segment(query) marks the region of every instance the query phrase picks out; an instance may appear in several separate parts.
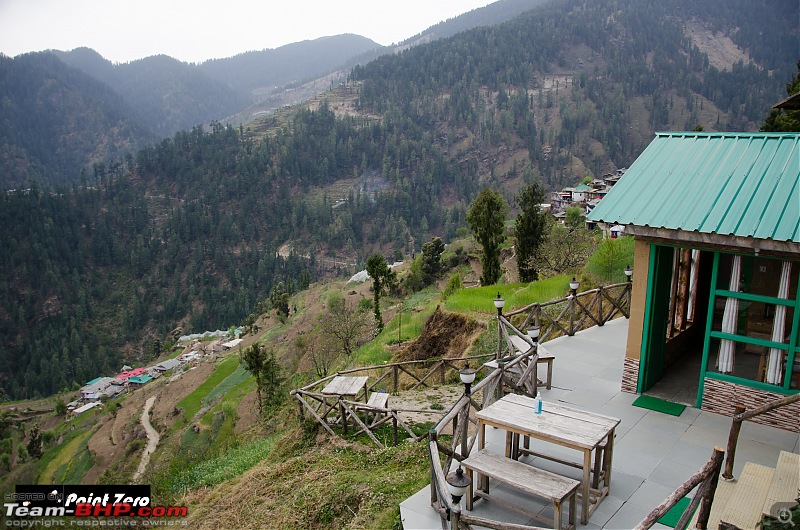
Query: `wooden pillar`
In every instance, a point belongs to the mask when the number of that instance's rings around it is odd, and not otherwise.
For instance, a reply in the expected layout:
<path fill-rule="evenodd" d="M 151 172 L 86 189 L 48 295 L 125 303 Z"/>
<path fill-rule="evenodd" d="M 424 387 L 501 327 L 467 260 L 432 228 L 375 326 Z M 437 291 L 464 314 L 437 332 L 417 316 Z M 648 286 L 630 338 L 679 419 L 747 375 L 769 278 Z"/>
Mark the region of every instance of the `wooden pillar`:
<path fill-rule="evenodd" d="M 742 420 L 736 421 L 738 420 L 734 417 L 746 411 L 746 407 L 738 403 L 735 407 L 735 411 L 731 429 L 727 446 L 727 456 L 725 464 L 725 469 L 722 478 L 726 480 L 733 480 L 733 472 L 735 454 L 739 433 L 741 428 Z"/>

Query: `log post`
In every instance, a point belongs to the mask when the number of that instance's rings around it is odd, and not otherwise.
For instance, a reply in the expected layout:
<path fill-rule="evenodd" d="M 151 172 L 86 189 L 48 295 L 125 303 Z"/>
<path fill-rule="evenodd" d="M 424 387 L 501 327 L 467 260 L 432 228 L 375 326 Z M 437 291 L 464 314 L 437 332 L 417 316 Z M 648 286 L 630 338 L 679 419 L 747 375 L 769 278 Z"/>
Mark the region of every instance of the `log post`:
<path fill-rule="evenodd" d="M 430 469 L 431 479 L 430 486 L 431 504 L 434 505 L 438 501 L 437 488 L 437 481 L 436 474 L 434 468 L 434 463 L 431 458 L 430 465 Z M 429 452 L 431 446 L 435 446 L 438 442 L 438 434 L 435 429 L 431 429 L 428 431 L 429 437 L 429 442 L 434 442 L 429 444 Z M 396 418 L 395 423 L 396 425 Z"/>
<path fill-rule="evenodd" d="M 393 364 L 393 392 L 396 394 L 398 391 L 399 371 L 399 367 L 396 363 L 394 366 Z"/>
<path fill-rule="evenodd" d="M 602 302 L 603 302 L 603 286 L 600 284 L 598 294 L 598 301 L 599 321 L 598 326 L 602 327 L 604 325 L 605 321 Z"/>
<path fill-rule="evenodd" d="M 577 298 L 577 294 L 575 294 L 570 297 L 570 316 L 568 332 L 568 336 L 574 336 L 575 332 L 574 326 L 575 316 L 575 306 Z"/>
<path fill-rule="evenodd" d="M 696 528 L 702 530 L 706 530 L 711 509 L 719 478 L 719 468 L 721 467 L 724 454 L 721 448 L 715 447 L 712 459 L 714 461 L 715 467 L 702 485 L 702 497 L 697 520 Z"/>
<path fill-rule="evenodd" d="M 741 427 L 743 420 L 735 417 L 741 414 L 746 410 L 746 407 L 738 403 L 735 407 L 735 415 L 733 419 L 727 446 L 727 454 L 724 473 L 722 474 L 722 478 L 727 481 L 733 480 L 733 471 L 736 448 Z"/>

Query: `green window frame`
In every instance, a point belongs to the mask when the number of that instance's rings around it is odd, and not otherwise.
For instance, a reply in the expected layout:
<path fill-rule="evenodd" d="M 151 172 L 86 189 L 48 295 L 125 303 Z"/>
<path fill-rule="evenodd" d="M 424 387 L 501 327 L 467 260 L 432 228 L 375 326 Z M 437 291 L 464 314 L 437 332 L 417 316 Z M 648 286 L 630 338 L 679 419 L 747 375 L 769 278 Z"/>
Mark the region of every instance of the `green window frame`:
<path fill-rule="evenodd" d="M 794 309 L 791 325 L 791 331 L 789 344 L 779 343 L 768 340 L 736 334 L 731 334 L 713 330 L 714 311 L 710 309 L 707 319 L 699 386 L 696 407 L 701 409 L 704 390 L 704 383 L 706 378 L 729 382 L 752 388 L 788 395 L 797 394 L 800 390 L 790 388 L 793 372 L 790 368 L 785 371 L 783 383 L 781 386 L 707 370 L 710 353 L 711 338 L 732 340 L 738 342 L 779 349 L 787 351 L 787 367 L 793 367 L 795 359 L 800 351 L 798 340 L 800 333 L 800 288 L 798 288 L 794 300 L 790 300 L 773 297 L 740 292 L 733 292 L 726 289 L 717 289 L 720 256 L 728 253 L 714 252 L 714 256 L 709 304 L 709 308 L 714 308 L 717 297 L 734 298 L 744 301 L 752 301 L 786 306 Z M 792 260 L 793 266 L 800 267 L 800 261 Z"/>

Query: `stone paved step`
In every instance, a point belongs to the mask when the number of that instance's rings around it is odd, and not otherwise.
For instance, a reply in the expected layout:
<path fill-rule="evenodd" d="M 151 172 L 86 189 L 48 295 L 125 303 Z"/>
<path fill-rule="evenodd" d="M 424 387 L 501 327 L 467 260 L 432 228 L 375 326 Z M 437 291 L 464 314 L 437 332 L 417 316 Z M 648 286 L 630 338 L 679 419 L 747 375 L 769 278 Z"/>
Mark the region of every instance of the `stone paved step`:
<path fill-rule="evenodd" d="M 781 451 L 774 473 L 774 475 L 763 506 L 762 511 L 764 515 L 776 517 L 777 513 L 774 513 L 773 507 L 777 504 L 782 503 L 793 503 L 797 497 L 800 486 L 800 454 L 791 453 L 786 451 Z"/>
<path fill-rule="evenodd" d="M 742 529 L 755 529 L 761 520 L 763 506 L 773 478 L 774 472 L 773 468 L 753 463 L 747 461 L 740 476 L 735 484 L 734 490 L 720 515 L 720 522 L 728 523 Z"/>

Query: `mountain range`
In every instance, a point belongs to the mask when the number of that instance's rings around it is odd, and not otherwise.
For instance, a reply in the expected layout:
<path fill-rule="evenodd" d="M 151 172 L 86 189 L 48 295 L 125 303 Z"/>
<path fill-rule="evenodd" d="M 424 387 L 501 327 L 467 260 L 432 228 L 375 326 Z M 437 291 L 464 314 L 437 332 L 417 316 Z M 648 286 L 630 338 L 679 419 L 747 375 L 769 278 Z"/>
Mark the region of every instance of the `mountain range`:
<path fill-rule="evenodd" d="M 409 256 L 434 234 L 449 242 L 465 225 L 466 208 L 483 187 L 493 187 L 513 206 L 519 188 L 537 180 L 552 190 L 629 165 L 659 129 L 756 130 L 773 104 L 785 97 L 785 84 L 795 72 L 798 6 L 795 1 L 647 0 L 552 0 L 496 25 L 476 27 L 353 65 L 347 76 L 310 101 L 231 126 L 216 118 L 252 101 L 264 79 L 214 80 L 204 65 L 187 65 L 162 56 L 110 67 L 88 49 L 66 55 L 95 72 L 90 76 L 49 52 L 0 59 L 0 97 L 4 125 L 0 130 L 0 177 L 7 189 L 0 215 L 0 270 L 6 280 L 0 287 L 0 385 L 13 397 L 44 395 L 87 380 L 108 367 L 152 356 L 179 326 L 185 331 L 224 328 L 244 320 L 277 286 L 292 291 L 328 275 L 353 273 L 375 251 Z M 162 140 L 144 120 L 170 121 L 197 111 L 196 124 Z M 163 72 L 134 82 L 133 73 L 159 70 Z M 182 95 L 174 101 L 150 97 L 153 93 Z M 372 46 L 365 39 L 343 36 L 357 46 Z M 247 54 L 217 68 L 256 58 Z"/>

